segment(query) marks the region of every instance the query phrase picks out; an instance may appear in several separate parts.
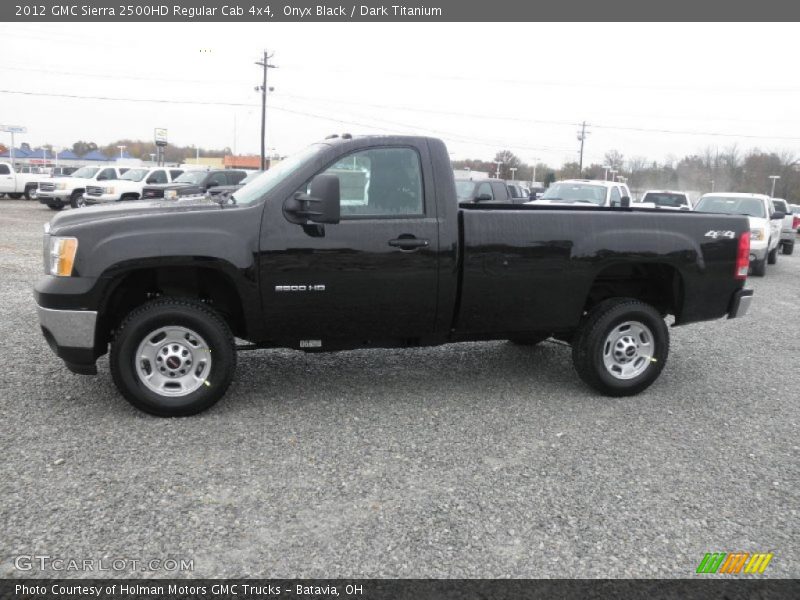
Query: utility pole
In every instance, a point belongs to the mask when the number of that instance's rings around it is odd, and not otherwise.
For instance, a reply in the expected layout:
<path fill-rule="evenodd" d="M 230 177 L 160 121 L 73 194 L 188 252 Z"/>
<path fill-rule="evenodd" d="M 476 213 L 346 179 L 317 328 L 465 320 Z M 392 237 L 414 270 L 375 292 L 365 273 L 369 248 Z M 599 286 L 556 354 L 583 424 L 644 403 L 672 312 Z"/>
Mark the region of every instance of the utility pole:
<path fill-rule="evenodd" d="M 261 132 L 261 143 L 260 148 L 261 170 L 265 169 L 265 147 L 266 125 L 266 110 L 267 92 L 273 89 L 267 87 L 267 73 L 269 68 L 276 68 L 276 66 L 269 63 L 269 59 L 275 54 L 268 54 L 267 50 L 264 50 L 262 60 L 254 63 L 261 66 L 263 70 L 262 82 L 262 86 L 256 86 L 256 91 L 260 90 L 262 94 L 262 109 Z"/>
<path fill-rule="evenodd" d="M 577 137 L 578 141 L 580 141 L 580 148 L 579 171 L 579 178 L 582 174 L 582 169 L 584 149 L 584 142 L 588 133 L 586 130 L 586 123 L 584 120 L 581 125 L 581 129 Z"/>
<path fill-rule="evenodd" d="M 512 181 L 515 181 L 515 172 L 519 169 L 515 167 L 509 169 L 511 172 L 512 177 Z"/>

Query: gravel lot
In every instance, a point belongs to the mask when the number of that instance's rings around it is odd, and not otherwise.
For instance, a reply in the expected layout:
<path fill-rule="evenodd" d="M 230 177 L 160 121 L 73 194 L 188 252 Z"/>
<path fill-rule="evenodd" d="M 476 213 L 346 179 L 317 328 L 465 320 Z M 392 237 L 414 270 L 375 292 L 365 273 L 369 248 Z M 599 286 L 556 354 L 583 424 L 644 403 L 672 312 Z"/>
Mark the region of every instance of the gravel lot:
<path fill-rule="evenodd" d="M 672 330 L 672 356 L 658 383 L 637 398 L 611 399 L 598 396 L 580 383 L 572 368 L 569 348 L 553 344 L 525 349 L 503 342 L 456 344 L 432 349 L 363 351 L 310 355 L 288 350 L 240 353 L 237 378 L 223 401 L 205 415 L 179 420 L 154 419 L 130 407 L 113 388 L 105 357 L 97 377 L 73 376 L 50 351 L 38 329 L 31 289 L 42 270 L 41 229 L 53 212 L 34 202 L 0 200 L 0 523 L 0 576 L 50 576 L 58 574 L 14 571 L 12 558 L 23 553 L 68 558 L 194 559 L 194 577 L 688 577 L 708 551 L 771 551 L 776 553 L 764 576 L 800 578 L 800 253 L 781 257 L 764 278 L 749 280 L 757 295 L 748 318 L 699 324 Z M 175 576 L 161 571 L 133 576 Z"/>

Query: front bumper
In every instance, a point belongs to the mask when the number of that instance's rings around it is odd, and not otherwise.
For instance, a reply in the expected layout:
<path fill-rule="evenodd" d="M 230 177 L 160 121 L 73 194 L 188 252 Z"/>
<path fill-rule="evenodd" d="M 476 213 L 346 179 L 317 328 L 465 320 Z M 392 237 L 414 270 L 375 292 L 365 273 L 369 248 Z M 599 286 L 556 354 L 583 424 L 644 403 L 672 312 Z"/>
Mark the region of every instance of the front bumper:
<path fill-rule="evenodd" d="M 57 191 L 38 191 L 37 196 L 40 203 L 45 204 L 49 204 L 55 202 L 65 202 L 69 198 L 70 192 L 66 191 L 59 190 Z"/>
<path fill-rule="evenodd" d="M 733 296 L 728 314 L 728 318 L 730 319 L 744 316 L 748 311 L 753 298 L 753 289 L 740 289 L 735 292 Z"/>
<path fill-rule="evenodd" d="M 58 357 L 62 359 L 70 370 L 79 374 L 96 374 L 95 337 L 98 313 L 96 311 L 51 309 L 37 305 L 38 316 L 43 335 L 51 348 Z"/>
<path fill-rule="evenodd" d="M 104 194 L 99 196 L 91 195 L 84 193 L 83 197 L 85 204 L 90 205 L 100 204 L 114 202 L 119 201 L 121 196 L 118 194 Z"/>

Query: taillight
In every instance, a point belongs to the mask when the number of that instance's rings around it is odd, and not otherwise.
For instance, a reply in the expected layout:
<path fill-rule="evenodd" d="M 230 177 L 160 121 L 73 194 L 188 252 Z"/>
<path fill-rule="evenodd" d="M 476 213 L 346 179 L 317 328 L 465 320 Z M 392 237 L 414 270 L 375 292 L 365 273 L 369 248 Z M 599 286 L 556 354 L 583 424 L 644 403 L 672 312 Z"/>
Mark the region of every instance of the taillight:
<path fill-rule="evenodd" d="M 750 245 L 750 232 L 743 232 L 739 239 L 735 272 L 735 279 L 744 280 L 747 278 L 749 267 Z"/>
<path fill-rule="evenodd" d="M 792 229 L 796 229 L 800 228 L 800 216 L 794 216 L 793 219 Z"/>

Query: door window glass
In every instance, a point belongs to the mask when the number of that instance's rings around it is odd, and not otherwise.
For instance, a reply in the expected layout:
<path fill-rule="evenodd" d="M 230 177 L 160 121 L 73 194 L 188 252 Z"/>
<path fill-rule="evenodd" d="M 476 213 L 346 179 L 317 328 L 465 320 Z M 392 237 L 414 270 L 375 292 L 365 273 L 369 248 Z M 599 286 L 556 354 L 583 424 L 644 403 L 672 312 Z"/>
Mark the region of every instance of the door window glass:
<path fill-rule="evenodd" d="M 365 216 L 386 217 L 423 215 L 424 211 L 422 176 L 419 156 L 415 150 L 408 148 L 376 148 L 351 154 L 343 158 L 322 173 L 329 175 L 335 175 L 340 181 L 341 215 L 344 219 L 350 216 Z"/>

